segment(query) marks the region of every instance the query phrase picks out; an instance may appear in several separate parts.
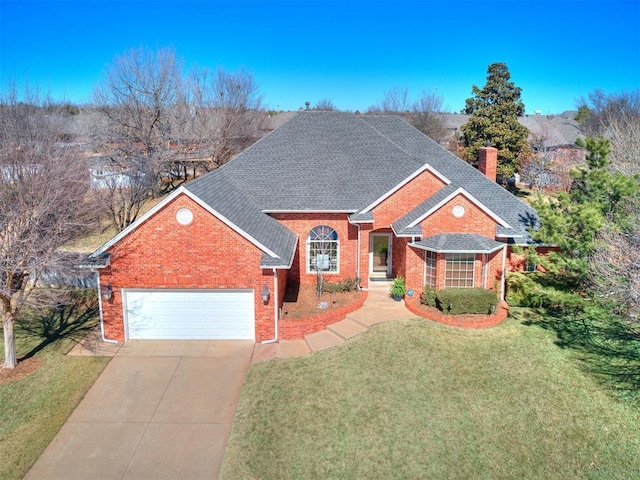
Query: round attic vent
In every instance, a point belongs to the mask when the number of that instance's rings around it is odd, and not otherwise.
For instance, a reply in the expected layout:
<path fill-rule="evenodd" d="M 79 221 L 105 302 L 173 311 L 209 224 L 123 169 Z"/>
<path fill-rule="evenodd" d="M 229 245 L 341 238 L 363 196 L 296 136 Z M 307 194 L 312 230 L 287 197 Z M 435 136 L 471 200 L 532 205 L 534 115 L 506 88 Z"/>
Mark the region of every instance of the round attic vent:
<path fill-rule="evenodd" d="M 176 219 L 179 224 L 184 225 L 189 225 L 193 220 L 193 215 L 192 211 L 186 208 L 181 208 L 183 209 L 178 210 L 176 214 Z"/>
<path fill-rule="evenodd" d="M 457 205 L 453 208 L 452 212 L 454 216 L 454 217 L 458 218 L 462 217 L 465 213 L 465 208 L 461 205 Z"/>

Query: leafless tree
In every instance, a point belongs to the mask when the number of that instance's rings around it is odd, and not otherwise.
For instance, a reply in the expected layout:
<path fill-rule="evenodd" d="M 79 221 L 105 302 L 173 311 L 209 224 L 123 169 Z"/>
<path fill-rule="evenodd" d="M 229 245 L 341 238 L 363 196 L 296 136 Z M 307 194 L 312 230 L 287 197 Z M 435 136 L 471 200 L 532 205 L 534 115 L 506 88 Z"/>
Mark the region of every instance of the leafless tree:
<path fill-rule="evenodd" d="M 598 234 L 600 245 L 590 262 L 590 276 L 594 290 L 598 296 L 607 299 L 621 311 L 617 312 L 631 321 L 638 322 L 640 309 L 640 201 L 636 199 L 634 203 L 629 206 L 629 219 L 621 224 L 617 222 L 607 222 Z"/>
<path fill-rule="evenodd" d="M 446 132 L 441 118 L 439 114 L 443 112 L 443 98 L 436 92 L 427 90 L 423 90 L 419 98 L 412 103 L 412 107 L 409 116 L 409 120 L 413 126 L 432 139 L 439 142 L 444 139 Z"/>
<path fill-rule="evenodd" d="M 85 233 L 93 223 L 97 213 L 91 199 L 88 167 L 79 153 L 72 145 L 64 142 L 61 117 L 53 106 L 40 101 L 37 93 L 27 91 L 20 96 L 16 88 L 9 88 L 0 100 L 0 313 L 3 322 L 4 342 L 4 368 L 15 368 L 17 362 L 14 326 L 25 306 L 41 306 L 58 292 L 54 289 L 37 289 L 43 271 L 53 269 L 62 271 L 71 267 L 57 251 L 62 246 Z"/>
<path fill-rule="evenodd" d="M 104 190 L 115 195 L 106 198 L 107 205 L 112 205 L 121 214 L 114 216 L 115 226 L 121 230 L 135 220 L 144 200 L 162 190 L 163 179 L 171 174 L 173 157 L 179 153 L 172 144 L 176 137 L 176 125 L 183 125 L 183 120 L 179 117 L 185 110 L 176 107 L 184 100 L 182 73 L 183 62 L 177 57 L 173 49 L 166 48 L 155 51 L 139 48 L 130 50 L 114 59 L 94 93 L 94 98 L 100 117 L 94 124 L 92 138 L 100 151 L 111 160 L 114 175 L 122 175 L 136 180 L 122 183 L 117 188 Z"/>
<path fill-rule="evenodd" d="M 582 98 L 579 103 L 588 106 L 588 117 L 581 122 L 586 135 L 597 137 L 602 136 L 609 139 L 611 144 L 611 152 L 609 157 L 612 161 L 612 168 L 621 173 L 628 175 L 640 174 L 640 88 L 632 91 L 625 91 L 614 94 L 607 94 L 601 90 L 596 90 L 590 93 L 587 100 Z"/>
<path fill-rule="evenodd" d="M 202 153 L 197 165 L 209 171 L 222 165 L 240 151 L 247 147 L 261 136 L 266 116 L 259 87 L 250 73 L 243 69 L 231 73 L 219 67 L 215 72 L 207 68 L 193 70 L 190 76 L 187 103 L 190 115 L 188 121 L 183 124 L 190 130 L 183 135 L 189 138 L 193 148 Z"/>
<path fill-rule="evenodd" d="M 316 104 L 314 108 L 314 110 L 321 111 L 333 111 L 337 110 L 337 109 L 331 99 L 327 98 L 321 98 Z"/>
<path fill-rule="evenodd" d="M 384 93 L 380 104 L 373 105 L 367 109 L 367 113 L 376 114 L 404 114 L 410 111 L 411 103 L 409 96 L 409 91 L 408 87 L 400 87 L 396 85 L 392 87 L 392 89 Z"/>
<path fill-rule="evenodd" d="M 532 151 L 531 155 L 521 161 L 519 173 L 524 181 L 530 184 L 533 190 L 538 191 L 542 191 L 549 188 L 568 188 L 570 181 L 570 176 L 566 173 L 568 180 L 562 177 L 561 172 L 554 172 L 556 151 L 550 144 L 551 134 L 548 126 L 542 125 L 539 130 L 530 134 L 529 143 Z"/>
<path fill-rule="evenodd" d="M 420 95 L 416 100 L 411 101 L 408 87 L 402 87 L 395 86 L 389 91 L 385 92 L 382 101 L 378 104 L 371 106 L 366 112 L 370 114 L 389 114 L 401 116 L 423 133 L 438 142 L 444 139 L 446 132 L 441 118 L 439 114 L 443 112 L 443 98 L 437 92 L 423 89 Z"/>

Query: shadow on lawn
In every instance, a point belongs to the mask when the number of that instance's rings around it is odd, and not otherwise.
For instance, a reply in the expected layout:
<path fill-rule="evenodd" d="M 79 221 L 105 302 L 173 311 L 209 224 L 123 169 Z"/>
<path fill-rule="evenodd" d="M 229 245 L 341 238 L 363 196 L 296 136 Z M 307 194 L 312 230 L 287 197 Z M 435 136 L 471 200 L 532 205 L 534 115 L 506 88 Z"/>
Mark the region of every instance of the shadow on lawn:
<path fill-rule="evenodd" d="M 523 313 L 520 317 L 524 325 L 536 325 L 555 332 L 557 336 L 556 344 L 563 348 L 569 348 L 577 352 L 584 367 L 590 372 L 594 373 L 602 382 L 615 391 L 622 397 L 640 404 L 640 325 L 621 319 L 601 308 L 571 307 L 573 308 L 553 308 L 532 310 L 529 314 Z"/>
<path fill-rule="evenodd" d="M 44 311 L 33 315 L 29 321 L 18 322 L 17 328 L 23 333 L 35 337 L 42 338 L 41 342 L 34 347 L 19 359 L 21 361 L 32 357 L 49 345 L 62 338 L 69 338 L 77 342 L 83 339 L 95 325 L 95 320 L 99 311 L 98 301 L 95 295 L 91 295 L 81 291 L 77 291 L 70 294 L 65 301 L 60 301 L 55 307 L 51 307 Z"/>

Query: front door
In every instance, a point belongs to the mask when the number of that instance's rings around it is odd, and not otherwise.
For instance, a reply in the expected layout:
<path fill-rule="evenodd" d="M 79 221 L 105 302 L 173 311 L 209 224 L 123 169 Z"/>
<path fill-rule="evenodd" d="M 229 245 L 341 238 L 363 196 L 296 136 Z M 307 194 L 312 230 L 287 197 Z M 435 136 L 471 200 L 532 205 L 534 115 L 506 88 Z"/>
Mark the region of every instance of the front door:
<path fill-rule="evenodd" d="M 390 276 L 392 271 L 392 233 L 372 233 L 370 241 L 370 274 L 376 275 L 375 274 L 387 276 Z"/>

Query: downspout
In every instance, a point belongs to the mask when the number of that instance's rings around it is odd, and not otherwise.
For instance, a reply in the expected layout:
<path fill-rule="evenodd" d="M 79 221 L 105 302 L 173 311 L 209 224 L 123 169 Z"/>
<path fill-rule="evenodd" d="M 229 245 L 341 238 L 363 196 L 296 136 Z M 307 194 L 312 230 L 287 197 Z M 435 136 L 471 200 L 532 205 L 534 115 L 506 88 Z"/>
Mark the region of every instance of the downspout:
<path fill-rule="evenodd" d="M 278 295 L 278 278 L 277 269 L 273 267 L 274 281 L 274 293 L 273 297 L 274 309 L 274 316 L 275 334 L 273 339 L 267 340 L 260 342 L 263 344 L 269 344 L 274 343 L 278 341 L 278 322 L 279 318 L 278 311 L 278 302 L 279 304 Z"/>
<path fill-rule="evenodd" d="M 507 244 L 505 244 L 503 248 L 503 253 L 501 283 L 501 301 L 505 301 L 505 297 L 506 275 L 506 260 Z"/>
<path fill-rule="evenodd" d="M 99 314 L 101 333 L 101 338 L 103 342 L 112 343 L 118 344 L 119 342 L 115 340 L 105 338 L 105 334 L 103 316 L 103 308 L 101 291 L 100 274 L 98 270 L 95 270 L 97 282 L 97 292 L 99 304 Z"/>
<path fill-rule="evenodd" d="M 361 280 L 360 272 L 361 266 L 361 259 L 360 261 L 361 253 L 361 242 L 360 238 L 361 232 L 360 224 L 357 223 L 355 224 L 358 230 L 357 241 L 357 252 L 356 273 L 356 277 Z"/>

